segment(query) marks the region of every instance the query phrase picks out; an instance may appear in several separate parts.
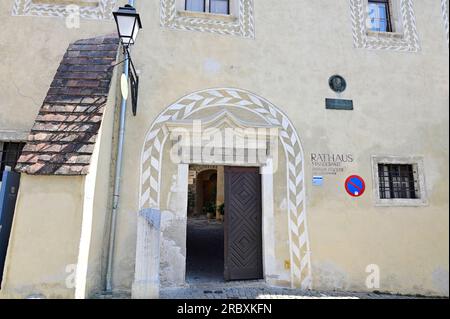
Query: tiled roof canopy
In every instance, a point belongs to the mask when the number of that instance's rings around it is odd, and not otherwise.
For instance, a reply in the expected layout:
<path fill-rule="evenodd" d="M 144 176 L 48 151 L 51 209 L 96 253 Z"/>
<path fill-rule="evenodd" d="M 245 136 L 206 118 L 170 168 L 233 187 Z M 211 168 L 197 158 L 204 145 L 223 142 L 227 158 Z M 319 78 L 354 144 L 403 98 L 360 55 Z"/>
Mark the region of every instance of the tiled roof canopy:
<path fill-rule="evenodd" d="M 16 167 L 17 171 L 37 175 L 84 175 L 88 173 L 90 161 L 102 119 L 110 87 L 114 64 L 117 58 L 118 46 L 118 39 L 111 36 L 107 36 L 77 41 L 70 45 L 61 63 L 37 117 L 21 156 Z"/>

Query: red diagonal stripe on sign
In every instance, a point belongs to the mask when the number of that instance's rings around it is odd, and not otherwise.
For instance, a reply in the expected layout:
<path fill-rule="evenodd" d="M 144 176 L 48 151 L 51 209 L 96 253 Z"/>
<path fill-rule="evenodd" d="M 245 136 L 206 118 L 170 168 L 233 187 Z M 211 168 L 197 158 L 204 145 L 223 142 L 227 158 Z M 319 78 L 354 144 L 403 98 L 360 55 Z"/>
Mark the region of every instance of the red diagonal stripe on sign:
<path fill-rule="evenodd" d="M 348 183 L 355 187 L 357 190 L 361 192 L 362 190 L 363 189 L 359 186 L 358 186 L 350 180 L 349 182 L 348 180 Z"/>

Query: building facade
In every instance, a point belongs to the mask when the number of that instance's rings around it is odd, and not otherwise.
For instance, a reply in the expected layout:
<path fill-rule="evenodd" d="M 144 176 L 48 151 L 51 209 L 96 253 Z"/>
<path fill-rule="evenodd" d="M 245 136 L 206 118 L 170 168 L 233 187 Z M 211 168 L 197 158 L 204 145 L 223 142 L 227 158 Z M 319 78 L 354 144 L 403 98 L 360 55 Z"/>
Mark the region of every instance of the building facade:
<path fill-rule="evenodd" d="M 0 147 L 3 182 L 0 247 L 4 252 L 0 298 L 26 298 L 34 295 L 50 298 L 89 298 L 108 288 L 139 298 L 157 298 L 160 288 L 186 285 L 190 214 L 210 212 L 206 202 L 215 204 L 211 211 L 224 226 L 224 280 L 259 279 L 272 286 L 320 290 L 384 291 L 394 293 L 448 296 L 449 260 L 449 146 L 448 1 L 393 0 L 285 1 L 255 0 L 135 0 L 144 26 L 131 53 L 140 80 L 136 117 L 127 103 L 119 193 L 115 181 L 120 122 L 122 56 L 112 12 L 121 4 L 113 0 L 66 1 L 8 0 L 0 3 L 2 72 L 0 112 Z"/>

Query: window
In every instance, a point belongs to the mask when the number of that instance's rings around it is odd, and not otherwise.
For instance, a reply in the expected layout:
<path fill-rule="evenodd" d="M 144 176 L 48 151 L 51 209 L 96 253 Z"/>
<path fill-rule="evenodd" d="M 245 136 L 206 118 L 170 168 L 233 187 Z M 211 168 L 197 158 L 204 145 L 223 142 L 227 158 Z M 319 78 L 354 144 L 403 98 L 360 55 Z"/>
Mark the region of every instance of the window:
<path fill-rule="evenodd" d="M 186 10 L 189 11 L 205 12 L 206 7 L 205 2 L 207 0 L 186 0 L 185 7 Z"/>
<path fill-rule="evenodd" d="M 378 164 L 379 186 L 380 199 L 416 199 L 418 195 L 417 171 L 412 164 Z"/>
<path fill-rule="evenodd" d="M 0 142 L 0 183 L 2 180 L 4 171 L 7 166 L 14 169 L 20 156 L 25 143 Z"/>
<path fill-rule="evenodd" d="M 210 0 L 210 11 L 211 13 L 224 14 L 229 14 L 230 9 L 229 6 L 229 0 Z"/>
<path fill-rule="evenodd" d="M 226 15 L 230 14 L 230 0 L 185 0 L 185 10 L 189 11 L 202 12 L 208 12 L 218 14 L 226 14 Z"/>
<path fill-rule="evenodd" d="M 372 156 L 373 185 L 374 183 L 373 194 L 376 207 L 377 206 L 424 206 L 428 205 L 425 178 L 425 170 L 423 157 L 405 156 L 406 157 L 392 156 Z"/>
<path fill-rule="evenodd" d="M 376 32 L 392 32 L 391 13 L 389 0 L 369 0 L 368 7 L 368 12 L 370 24 L 369 29 Z"/>
<path fill-rule="evenodd" d="M 420 49 L 420 41 L 417 29 L 414 8 L 416 0 L 350 0 L 350 4 L 353 29 L 354 48 L 362 48 L 374 50 L 383 50 L 407 52 L 418 52 Z"/>

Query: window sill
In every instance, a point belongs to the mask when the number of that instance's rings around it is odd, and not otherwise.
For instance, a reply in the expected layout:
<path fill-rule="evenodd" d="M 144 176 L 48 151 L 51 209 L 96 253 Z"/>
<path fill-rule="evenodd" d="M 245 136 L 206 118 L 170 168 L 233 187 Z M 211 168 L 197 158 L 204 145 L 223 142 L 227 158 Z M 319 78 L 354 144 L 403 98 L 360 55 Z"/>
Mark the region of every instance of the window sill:
<path fill-rule="evenodd" d="M 20 142 L 27 141 L 28 139 L 29 131 L 6 130 L 0 129 L 0 145 L 2 141 L 3 142 Z"/>
<path fill-rule="evenodd" d="M 426 200 L 418 199 L 377 199 L 375 205 L 377 207 L 421 207 L 428 206 L 428 202 Z"/>
<path fill-rule="evenodd" d="M 371 31 L 367 31 L 367 33 L 366 33 L 368 37 L 377 38 L 381 38 L 398 39 L 402 39 L 404 38 L 404 34 L 403 33 L 393 32 L 385 32 Z"/>
<path fill-rule="evenodd" d="M 183 11 L 178 11 L 177 14 L 179 17 L 188 18 L 206 19 L 211 20 L 227 22 L 236 22 L 237 20 L 236 16 L 231 15 L 219 14 L 211 13 L 197 12 L 189 11 L 181 10 Z"/>

